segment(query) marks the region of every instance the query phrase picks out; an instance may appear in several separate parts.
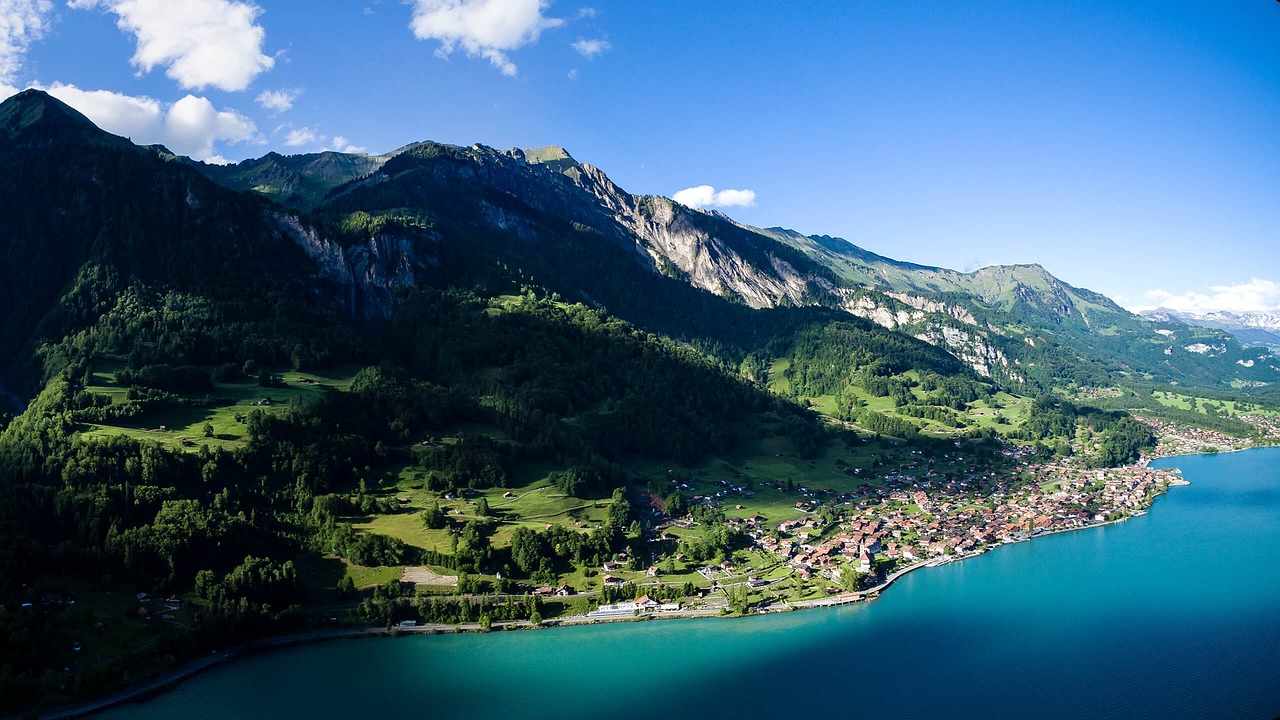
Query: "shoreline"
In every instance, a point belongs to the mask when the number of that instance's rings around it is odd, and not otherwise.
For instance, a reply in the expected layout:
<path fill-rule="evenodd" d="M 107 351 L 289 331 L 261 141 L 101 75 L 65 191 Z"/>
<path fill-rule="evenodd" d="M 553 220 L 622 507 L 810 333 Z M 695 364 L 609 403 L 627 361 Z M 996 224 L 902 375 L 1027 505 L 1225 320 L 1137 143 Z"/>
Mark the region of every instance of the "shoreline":
<path fill-rule="evenodd" d="M 977 557 L 1000 548 L 1032 541 L 1039 538 L 1119 524 L 1141 515 L 1130 515 L 1121 518 L 1044 532 L 986 547 L 982 551 L 925 560 L 892 573 L 881 583 L 865 590 L 841 593 L 823 598 L 782 602 L 780 608 L 738 615 L 721 613 L 721 609 L 692 609 L 619 617 L 591 617 L 580 615 L 545 620 L 536 627 L 526 620 L 495 622 L 487 632 L 477 623 L 451 625 L 427 624 L 410 627 L 372 627 L 323 630 L 268 637 L 226 650 L 219 651 L 136 686 L 122 690 L 106 698 L 71 706 L 52 707 L 46 710 L 35 708 L 9 716 L 5 720 L 35 716 L 52 720 L 82 717 L 131 702 L 142 701 L 173 688 L 182 682 L 209 669 L 258 652 L 335 640 L 422 635 L 458 634 L 537 630 L 608 623 L 708 619 L 743 620 L 753 616 L 833 607 L 872 601 L 902 577 L 922 568 L 937 567 Z M 1152 461 L 1171 457 L 1187 457 L 1219 453 L 1184 453 L 1143 459 L 1129 467 L 1147 468 Z M 1152 498 L 1151 504 L 1138 510 L 1143 514 L 1150 512 L 1156 498 L 1181 485 L 1169 485 Z M 1253 447 L 1228 450 L 1220 452 L 1239 452 L 1261 448 Z"/>

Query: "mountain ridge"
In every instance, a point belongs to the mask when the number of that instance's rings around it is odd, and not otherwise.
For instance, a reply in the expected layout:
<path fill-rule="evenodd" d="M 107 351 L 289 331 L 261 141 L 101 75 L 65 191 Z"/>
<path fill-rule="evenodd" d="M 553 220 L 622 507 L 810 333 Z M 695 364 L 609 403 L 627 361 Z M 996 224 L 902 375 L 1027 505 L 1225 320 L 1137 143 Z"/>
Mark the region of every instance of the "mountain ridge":
<path fill-rule="evenodd" d="M 607 277 L 578 265 L 604 262 L 602 239 L 649 273 L 677 281 L 715 297 L 757 309 L 812 306 L 838 310 L 944 349 L 981 375 L 1014 386 L 1097 385 L 1125 379 L 1222 387 L 1232 382 L 1275 383 L 1273 363 L 1248 352 L 1226 331 L 1150 321 L 1127 312 L 1103 295 L 1062 282 L 1038 264 L 987 267 L 968 273 L 893 260 L 834 237 L 751 227 L 719 213 L 688 208 L 666 197 L 628 194 L 597 167 L 577 160 L 563 147 L 498 150 L 479 144 L 466 147 L 423 141 L 377 156 L 325 152 L 286 156 L 275 153 L 227 167 L 187 161 L 165 164 L 187 167 L 223 187 L 277 204 L 277 210 L 254 210 L 253 226 L 264 223 L 320 267 L 314 273 L 351 312 L 368 318 L 389 316 L 397 294 L 466 266 L 480 278 L 493 274 L 483 266 L 512 265 L 567 296 L 603 306 L 634 322 L 668 330 L 700 324 L 658 309 L 653 293 L 671 294 L 675 287 L 636 278 L 649 298 L 629 297 Z M 8 100 L 0 118 L 11 126 L 10 141 L 33 132 L 65 132 L 102 147 L 109 146 L 145 165 L 148 158 L 174 159 L 160 149 L 138 147 L 94 128 L 84 117 L 37 90 Z M 725 334 L 712 323 L 701 322 L 700 336 Z M 116 261 L 135 266 L 140 256 L 125 254 Z M 1222 352 L 1197 352 L 1200 346 L 1222 348 Z M 46 112 L 57 122 L 39 122 Z"/>
<path fill-rule="evenodd" d="M 1129 313 L 1104 295 L 1064 283 L 1037 263 L 986 267 L 969 273 L 894 260 L 830 236 L 808 236 L 782 228 L 754 228 L 716 212 L 688 208 L 666 197 L 628 194 L 597 167 L 577 160 L 563 147 L 498 150 L 479 144 L 464 148 L 425 141 L 392 152 L 376 170 L 330 189 L 322 200 L 298 208 L 323 214 L 368 209 L 382 214 L 412 207 L 439 215 L 457 214 L 444 199 L 457 191 L 448 181 L 472 183 L 474 197 L 486 197 L 467 223 L 525 236 L 526 241 L 545 234 L 516 207 L 502 207 L 512 200 L 594 232 L 618 246 L 651 271 L 754 308 L 815 305 L 838 309 L 944 348 L 983 375 L 1019 385 L 1031 382 L 1046 387 L 1057 382 L 1108 383 L 1108 374 L 1119 373 L 1153 381 L 1221 385 L 1238 378 L 1250 382 L 1274 382 L 1265 363 L 1254 368 L 1234 363 L 1247 355 L 1232 336 L 1221 331 L 1180 329 L 1180 342 L 1168 343 L 1167 328 Z M 1184 349 L 1202 344 L 1225 345 L 1224 355 L 1211 358 Z M 424 194 L 420 180 L 429 177 L 437 190 Z M 223 177 L 220 181 L 242 190 L 254 189 Z M 583 286 L 580 298 L 599 296 Z"/>

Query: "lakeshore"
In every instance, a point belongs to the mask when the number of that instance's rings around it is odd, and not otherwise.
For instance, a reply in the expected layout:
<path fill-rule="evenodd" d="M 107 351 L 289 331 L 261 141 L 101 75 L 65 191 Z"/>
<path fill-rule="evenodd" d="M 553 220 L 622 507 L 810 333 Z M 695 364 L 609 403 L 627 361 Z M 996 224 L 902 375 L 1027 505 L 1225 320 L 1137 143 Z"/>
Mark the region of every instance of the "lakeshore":
<path fill-rule="evenodd" d="M 904 529 L 922 528 L 938 539 L 921 546 L 931 554 L 900 565 L 859 590 L 806 599 L 787 599 L 753 604 L 748 616 L 862 603 L 874 599 L 900 579 L 921 568 L 942 566 L 982 555 L 1000 547 L 1067 532 L 1109 526 L 1146 511 L 1157 496 L 1185 482 L 1173 471 L 1148 467 L 1154 458 L 1145 458 L 1136 465 L 1110 470 L 1044 465 L 1028 466 L 1036 482 L 1024 484 L 1024 495 L 1002 496 L 996 508 L 982 512 L 961 503 L 948 504 L 947 497 L 963 497 L 964 482 L 935 484 L 928 478 L 892 477 L 879 490 L 879 494 L 858 499 L 833 498 L 859 510 L 848 524 L 827 529 L 827 540 L 817 545 L 803 542 L 761 547 L 771 552 L 787 551 L 786 563 L 798 574 L 840 581 L 840 560 L 852 565 L 851 543 L 862 560 L 871 556 L 872 550 L 901 564 L 906 545 L 897 543 Z M 485 632 L 479 623 L 446 624 L 426 623 L 413 627 L 376 628 L 340 628 L 265 639 L 244 647 L 219 652 L 216 660 L 204 658 L 104 700 L 48 711 L 48 717 L 74 717 L 152 694 L 217 665 L 253 652 L 311 642 L 362 637 Z M 728 574 L 714 585 L 722 590 L 696 606 L 661 612 L 642 612 L 626 617 L 592 617 L 586 614 L 545 620 L 539 627 L 563 627 L 668 619 L 743 618 L 729 612 L 725 589 L 750 583 L 750 578 L 740 577 L 735 583 Z M 1083 494 L 1091 484 L 1108 507 L 1125 511 L 1111 519 L 1099 512 L 1046 512 L 1047 508 L 1091 499 Z M 955 533 L 967 524 L 994 528 L 1003 508 L 1017 513 L 1018 523 L 1002 522 L 1003 534 L 972 534 L 978 542 L 967 543 Z M 931 507 L 936 514 L 925 515 L 930 524 L 922 525 L 918 513 L 903 512 L 904 501 L 921 501 L 921 509 Z M 494 622 L 490 630 L 534 629 L 532 622 L 519 620 Z M 801 521 L 779 529 L 781 535 L 822 529 L 817 523 Z M 890 513 L 870 524 L 864 516 L 867 507 L 888 506 Z M 759 532 L 746 521 L 742 522 L 756 543 L 775 536 Z M 900 487 L 903 482 L 918 481 L 924 488 L 909 494 Z M 1161 449 L 1180 448 L 1187 442 L 1168 442 L 1163 433 Z M 807 501 L 809 515 L 815 516 L 820 503 Z M 948 554 L 947 533 L 955 544 Z"/>
<path fill-rule="evenodd" d="M 752 615 L 829 608 L 875 600 L 886 590 L 902 578 L 923 568 L 935 568 L 979 557 L 1001 547 L 1079 530 L 1096 529 L 1127 521 L 1131 516 L 1039 532 L 1032 535 L 1018 536 L 957 556 L 944 556 L 923 560 L 895 570 L 880 583 L 861 591 L 808 600 L 784 601 L 778 607 L 762 608 L 750 615 L 726 613 L 727 604 L 640 614 L 628 617 L 593 617 L 588 614 L 551 619 L 536 625 L 526 620 L 496 621 L 488 629 L 477 623 L 444 624 L 430 623 L 410 626 L 338 628 L 265 638 L 246 645 L 219 651 L 103 699 L 69 706 L 49 708 L 39 715 L 50 720 L 75 718 L 96 714 L 113 707 L 146 699 L 176 687 L 180 683 L 215 667 L 263 652 L 279 650 L 307 644 L 356 639 L 409 637 L 415 635 L 476 634 L 522 630 L 535 630 L 609 624 L 647 622 L 657 620 L 683 620 L 710 619 L 747 621 Z"/>
<path fill-rule="evenodd" d="M 850 717 L 1170 717 L 1273 716 L 1280 707 L 1279 669 L 1273 650 L 1280 638 L 1280 578 L 1260 571 L 1260 561 L 1280 549 L 1280 485 L 1272 470 L 1280 450 L 1179 458 L 1154 464 L 1183 466 L 1193 485 L 1165 497 L 1142 521 L 1113 523 L 1086 533 L 1062 533 L 1046 543 L 1014 543 L 965 562 L 945 562 L 927 573 L 908 573 L 877 601 L 799 613 L 774 613 L 738 622 L 594 623 L 551 632 L 495 632 L 467 637 L 414 635 L 392 643 L 320 643 L 241 656 L 235 663 L 219 665 L 163 695 L 104 716 L 145 720 L 178 715 L 195 718 L 339 717 L 362 706 L 366 712 L 398 712 L 427 705 L 444 716 L 499 717 L 551 713 L 566 717 L 598 715 L 611 694 L 611 677 L 625 667 L 632 687 L 664 689 L 646 696 L 649 709 L 676 717 L 732 717 L 819 712 L 840 696 L 855 702 L 842 712 Z M 1214 593 L 1188 592 L 1186 578 L 1213 566 Z M 1241 531 L 1255 540 L 1224 556 L 1219 548 Z M 770 691 L 762 695 L 743 686 L 746 678 L 768 678 Z"/>

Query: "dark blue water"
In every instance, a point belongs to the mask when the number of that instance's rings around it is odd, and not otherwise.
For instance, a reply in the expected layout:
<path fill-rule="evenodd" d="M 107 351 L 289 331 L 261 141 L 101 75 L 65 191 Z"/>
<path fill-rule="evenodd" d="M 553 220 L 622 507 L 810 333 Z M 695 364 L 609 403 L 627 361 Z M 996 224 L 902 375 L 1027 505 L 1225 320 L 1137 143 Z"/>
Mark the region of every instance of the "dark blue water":
<path fill-rule="evenodd" d="M 560 718 L 918 718 L 1274 718 L 1280 715 L 1280 448 L 1241 453 L 1177 458 L 1159 464 L 1180 467 L 1192 486 L 1173 488 L 1146 516 L 1113 526 L 1042 538 L 998 549 L 981 557 L 909 575 L 871 604 L 738 620 L 669 621 L 479 635 L 345 641 L 306 646 L 256 656 L 208 672 L 145 704 L 117 708 L 102 717 L 129 718 Z"/>

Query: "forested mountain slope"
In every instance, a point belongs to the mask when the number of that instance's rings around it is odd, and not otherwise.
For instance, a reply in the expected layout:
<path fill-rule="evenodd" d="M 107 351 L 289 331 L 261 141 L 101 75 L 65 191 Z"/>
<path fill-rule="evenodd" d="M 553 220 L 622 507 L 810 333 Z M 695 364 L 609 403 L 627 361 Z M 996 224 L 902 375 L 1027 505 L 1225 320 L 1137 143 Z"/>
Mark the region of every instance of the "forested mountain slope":
<path fill-rule="evenodd" d="M 450 249 L 502 256 L 522 252 L 521 265 L 566 297 L 600 305 L 646 327 L 701 337 L 712 336 L 720 321 L 687 328 L 675 323 L 661 296 L 681 294 L 667 286 L 657 292 L 631 273 L 626 292 L 600 280 L 599 269 L 554 254 L 573 244 L 613 244 L 625 258 L 649 271 L 753 308 L 813 305 L 845 311 L 943 348 L 984 376 L 1003 383 L 1042 390 L 1062 384 L 1103 385 L 1119 380 L 1226 387 L 1234 381 L 1272 383 L 1279 374 L 1266 352 L 1243 348 L 1229 333 L 1168 322 L 1152 322 L 1127 312 L 1100 294 L 1063 283 L 1038 265 L 994 266 L 967 273 L 895 261 L 861 249 L 838 238 L 804 235 L 779 228 L 760 229 L 740 224 L 720 214 L 690 209 L 663 197 L 633 195 L 618 187 L 600 169 L 575 160 L 561 148 L 499 151 L 479 145 L 467 148 L 420 142 L 379 158 L 367 158 L 361 169 L 376 168 L 336 186 L 337 175 L 307 172 L 310 155 L 291 161 L 300 177 L 317 177 L 333 187 L 321 201 L 293 203 L 339 222 L 355 213 L 464 227 L 471 235 L 510 234 L 523 242 L 492 253 L 479 246 Z M 247 191 L 256 185 L 233 173 L 206 167 L 212 178 Z M 682 313 L 694 324 L 708 312 Z"/>

